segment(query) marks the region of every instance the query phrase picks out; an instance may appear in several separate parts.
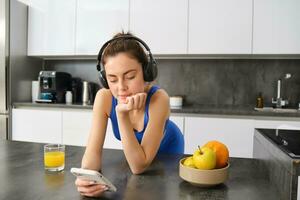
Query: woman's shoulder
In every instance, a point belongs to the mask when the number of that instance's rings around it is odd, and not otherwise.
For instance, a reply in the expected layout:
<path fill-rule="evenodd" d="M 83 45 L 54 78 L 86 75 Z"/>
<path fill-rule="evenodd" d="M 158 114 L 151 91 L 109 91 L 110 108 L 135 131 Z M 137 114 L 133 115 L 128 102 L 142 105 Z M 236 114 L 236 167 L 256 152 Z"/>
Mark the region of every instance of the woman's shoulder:
<path fill-rule="evenodd" d="M 169 96 L 167 92 L 163 89 L 161 88 L 157 88 L 157 89 L 153 94 L 151 97 L 150 102 L 150 104 L 156 104 L 165 105 L 165 104 L 169 105 Z"/>
<path fill-rule="evenodd" d="M 94 103 L 94 108 L 102 110 L 104 110 L 108 116 L 110 113 L 112 98 L 112 94 L 110 90 L 108 89 L 102 88 L 97 92 Z"/>
<path fill-rule="evenodd" d="M 110 90 L 108 89 L 102 88 L 99 90 L 98 91 L 96 95 L 96 99 L 97 97 L 102 98 L 112 98 L 112 94 Z"/>
<path fill-rule="evenodd" d="M 168 94 L 164 89 L 157 87 L 156 91 L 153 93 L 153 98 L 157 98 L 161 99 L 162 97 L 162 100 L 169 100 L 169 96 Z M 153 87 L 155 87 L 154 85 Z"/>
<path fill-rule="evenodd" d="M 169 116 L 170 112 L 169 97 L 168 93 L 163 89 L 160 88 L 156 90 L 151 97 L 149 104 L 149 115 L 154 115 L 154 119 L 155 118 L 159 119 L 163 117 L 165 121 Z"/>

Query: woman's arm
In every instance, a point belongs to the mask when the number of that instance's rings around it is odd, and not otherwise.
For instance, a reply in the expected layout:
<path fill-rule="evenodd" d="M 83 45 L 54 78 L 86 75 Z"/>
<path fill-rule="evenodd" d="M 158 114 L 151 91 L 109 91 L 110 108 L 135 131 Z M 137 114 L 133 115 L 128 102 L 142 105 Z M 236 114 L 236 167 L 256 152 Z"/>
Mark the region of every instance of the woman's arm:
<path fill-rule="evenodd" d="M 94 102 L 93 111 L 93 115 L 92 124 L 90 132 L 88 141 L 84 155 L 82 159 L 82 168 L 90 169 L 98 171 L 101 170 L 101 165 L 102 151 L 106 132 L 108 117 L 109 108 L 111 108 L 111 95 L 109 91 L 109 90 L 102 89 L 97 92 L 97 94 Z"/>
<path fill-rule="evenodd" d="M 170 111 L 169 104 L 169 98 L 166 92 L 160 89 L 151 97 L 149 108 L 149 119 L 141 144 L 139 144 L 135 136 L 133 128 L 131 124 L 128 112 L 121 112 L 117 111 L 117 115 L 124 153 L 131 169 L 134 174 L 139 174 L 145 171 L 145 170 L 151 163 L 158 151 L 163 135 L 165 123 L 169 116 Z M 132 102 L 137 103 L 136 98 Z"/>

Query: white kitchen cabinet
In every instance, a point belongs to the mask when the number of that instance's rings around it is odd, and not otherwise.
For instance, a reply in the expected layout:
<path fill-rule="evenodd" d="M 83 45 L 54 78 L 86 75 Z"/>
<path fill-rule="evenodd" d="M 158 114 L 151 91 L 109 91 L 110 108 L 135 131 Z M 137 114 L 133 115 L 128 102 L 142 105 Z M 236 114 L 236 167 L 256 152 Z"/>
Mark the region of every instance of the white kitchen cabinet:
<path fill-rule="evenodd" d="M 129 0 L 88 0 L 90 1 L 82 0 L 78 0 L 77 5 L 77 14 L 76 37 L 76 55 L 97 55 L 99 50 L 104 43 L 105 42 L 113 37 L 117 33 L 123 30 L 126 32 L 128 31 L 129 15 Z"/>
<path fill-rule="evenodd" d="M 185 117 L 185 134 L 184 132 L 185 140 L 185 153 L 192 154 L 198 147 L 198 145 L 201 146 L 211 140 L 217 140 L 225 144 L 229 148 L 230 157 L 241 157 L 252 158 L 253 150 L 254 121 L 255 120 L 249 119 L 242 119 L 220 118 L 198 117 Z"/>
<path fill-rule="evenodd" d="M 171 115 L 169 119 L 175 123 L 181 131 L 184 135 L 184 117 L 182 116 L 173 116 Z"/>
<path fill-rule="evenodd" d="M 121 141 L 117 140 L 114 135 L 110 119 L 109 120 L 107 126 L 106 135 L 104 144 L 104 148 L 113 149 L 122 149 L 122 145 Z"/>
<path fill-rule="evenodd" d="M 12 140 L 21 141 L 26 141 L 44 143 L 62 143 L 62 115 L 60 111 L 49 110 L 33 109 L 12 109 Z"/>
<path fill-rule="evenodd" d="M 144 40 L 150 48 L 153 54 L 187 54 L 187 39 L 188 7 L 188 1 L 184 0 L 130 0 L 130 31 L 137 36 Z"/>
<path fill-rule="evenodd" d="M 27 54 L 31 56 L 42 55 L 40 56 L 51 55 L 74 55 L 75 43 L 75 28 L 76 0 L 35 0 L 30 3 L 28 14 L 28 45 Z"/>
<path fill-rule="evenodd" d="M 211 0 L 189 0 L 189 16 L 188 49 L 188 54 L 251 54 L 252 46 L 252 0 L 229 0 L 225 1 Z"/>
<path fill-rule="evenodd" d="M 253 54 L 300 54 L 300 19 L 300 1 L 296 0 L 254 0 L 253 27 Z"/>
<path fill-rule="evenodd" d="M 81 111 L 73 110 L 69 111 L 65 110 L 67 111 L 63 111 L 63 129 L 62 127 L 63 133 L 62 132 L 63 138 L 63 142 L 64 144 L 81 146 L 86 146 L 88 139 L 92 123 L 92 114 L 93 116 L 92 110 L 85 110 L 87 111 L 79 110 Z M 113 134 L 111 124 L 109 119 L 108 123 L 104 145 L 104 148 L 116 149 L 120 149 L 123 147 L 122 146 L 121 142 L 116 139 Z"/>
<path fill-rule="evenodd" d="M 92 112 L 91 110 L 81 111 L 72 110 L 68 111 L 67 110 L 62 112 L 62 142 L 65 144 L 69 145 L 86 146 L 88 139 L 89 133 L 91 128 L 92 118 Z"/>

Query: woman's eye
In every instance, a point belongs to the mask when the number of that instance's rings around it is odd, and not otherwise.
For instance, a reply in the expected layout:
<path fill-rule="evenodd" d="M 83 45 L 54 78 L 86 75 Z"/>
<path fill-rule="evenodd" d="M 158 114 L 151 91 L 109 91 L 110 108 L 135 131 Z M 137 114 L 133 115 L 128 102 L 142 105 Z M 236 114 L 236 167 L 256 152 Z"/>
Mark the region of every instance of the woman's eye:
<path fill-rule="evenodd" d="M 126 78 L 130 80 L 135 78 L 135 76 L 129 76 Z"/>
<path fill-rule="evenodd" d="M 115 79 L 110 79 L 109 82 L 114 83 L 118 81 Z"/>

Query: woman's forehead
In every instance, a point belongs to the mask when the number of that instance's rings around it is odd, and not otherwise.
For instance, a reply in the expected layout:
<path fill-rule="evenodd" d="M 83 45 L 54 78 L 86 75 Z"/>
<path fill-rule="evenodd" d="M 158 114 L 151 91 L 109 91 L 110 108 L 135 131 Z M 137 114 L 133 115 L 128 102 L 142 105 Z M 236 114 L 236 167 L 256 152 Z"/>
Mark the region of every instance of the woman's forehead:
<path fill-rule="evenodd" d="M 122 73 L 122 72 L 124 73 L 128 71 L 129 70 L 136 70 L 141 69 L 141 64 L 135 59 L 131 57 L 124 53 L 120 53 L 115 56 L 108 57 L 106 62 L 105 67 L 106 73 L 117 73 L 115 72 Z"/>

